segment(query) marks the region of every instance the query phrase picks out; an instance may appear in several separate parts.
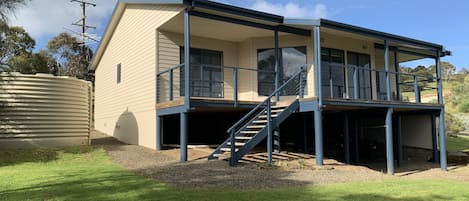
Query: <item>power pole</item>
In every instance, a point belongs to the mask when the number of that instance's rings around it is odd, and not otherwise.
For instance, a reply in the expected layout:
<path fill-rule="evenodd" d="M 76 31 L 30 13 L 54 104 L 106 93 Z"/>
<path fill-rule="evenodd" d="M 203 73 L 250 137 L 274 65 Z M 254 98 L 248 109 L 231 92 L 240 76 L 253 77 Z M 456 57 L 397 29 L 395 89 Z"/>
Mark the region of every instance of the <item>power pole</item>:
<path fill-rule="evenodd" d="M 81 34 L 81 42 L 78 43 L 78 45 L 81 45 L 81 51 L 80 53 L 81 57 L 81 61 L 83 65 L 86 65 L 90 60 L 89 50 L 86 47 L 86 43 L 87 39 L 93 40 L 93 41 L 97 42 L 97 40 L 91 37 L 87 34 L 87 30 L 90 29 L 96 29 L 96 27 L 94 26 L 90 26 L 86 24 L 86 18 L 87 18 L 86 14 L 86 10 L 87 6 L 91 6 L 96 7 L 96 4 L 88 2 L 85 0 L 71 0 L 72 3 L 77 3 L 81 6 L 82 10 L 82 15 L 81 19 L 71 24 L 73 25 L 81 27 L 81 33 L 79 33 L 80 36 Z M 71 31 L 78 34 L 76 31 L 70 30 Z"/>
<path fill-rule="evenodd" d="M 94 26 L 90 26 L 86 24 L 86 8 L 87 6 L 91 6 L 95 7 L 96 5 L 96 4 L 88 2 L 87 2 L 84 0 L 71 0 L 71 2 L 74 2 L 79 3 L 82 8 L 82 18 L 76 22 L 71 25 L 80 26 L 82 31 L 81 34 L 83 46 L 84 46 L 85 43 L 87 38 L 89 38 L 86 33 L 87 29 L 91 28 L 92 29 L 96 29 L 96 27 Z"/>

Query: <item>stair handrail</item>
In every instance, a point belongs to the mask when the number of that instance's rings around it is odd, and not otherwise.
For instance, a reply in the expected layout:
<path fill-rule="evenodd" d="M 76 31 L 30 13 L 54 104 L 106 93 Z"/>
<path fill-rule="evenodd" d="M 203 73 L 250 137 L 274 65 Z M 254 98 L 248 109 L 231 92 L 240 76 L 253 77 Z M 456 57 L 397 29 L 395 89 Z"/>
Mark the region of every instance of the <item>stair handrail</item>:
<path fill-rule="evenodd" d="M 278 93 L 293 80 L 303 73 L 305 71 L 305 67 L 303 65 L 298 72 L 293 75 L 295 76 L 293 76 L 278 88 L 271 94 L 262 102 L 260 103 L 247 114 L 227 130 L 227 133 L 229 133 L 243 122 L 252 115 L 253 115 L 255 111 L 259 109 L 262 105 L 266 104 L 268 100 L 269 100 Z M 303 80 L 302 81 L 302 77 L 300 77 L 300 85 Z M 300 86 L 300 89 L 301 91 L 302 89 L 301 88 L 304 86 Z"/>
<path fill-rule="evenodd" d="M 299 76 L 300 79 L 299 86 L 300 84 L 299 93 L 301 99 L 303 95 L 302 89 L 303 91 L 303 77 L 302 75 L 306 68 L 305 66 L 301 66 L 300 71 L 296 73 L 289 79 L 278 88 L 271 94 L 262 102 L 260 103 L 231 127 L 227 131 L 227 133 L 230 133 L 230 162 L 229 160 L 230 166 L 234 166 L 236 163 L 236 156 L 235 139 L 236 129 L 257 111 L 262 105 L 266 104 L 267 114 L 267 126 L 269 131 L 272 129 L 270 124 L 271 118 L 271 112 L 270 110 L 272 97 L 274 96 L 282 90 L 291 82 Z M 268 134 L 268 149 L 272 150 L 271 146 L 272 136 Z M 272 160 L 269 156 L 269 164 Z M 264 108 L 261 112 L 262 112 L 266 109 Z"/>

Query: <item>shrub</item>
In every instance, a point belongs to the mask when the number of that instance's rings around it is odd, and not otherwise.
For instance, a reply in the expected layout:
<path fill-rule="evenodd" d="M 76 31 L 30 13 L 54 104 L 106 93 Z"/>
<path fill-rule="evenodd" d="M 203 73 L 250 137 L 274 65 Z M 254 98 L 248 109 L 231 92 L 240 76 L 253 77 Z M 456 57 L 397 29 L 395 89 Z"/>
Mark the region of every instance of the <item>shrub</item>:
<path fill-rule="evenodd" d="M 464 100 L 463 102 L 459 104 L 458 109 L 459 112 L 465 113 L 469 113 L 469 100 Z"/>
<path fill-rule="evenodd" d="M 446 113 L 445 118 L 445 128 L 448 134 L 449 133 L 456 134 L 460 132 L 465 130 L 465 128 L 464 124 L 461 119 L 449 113 Z"/>

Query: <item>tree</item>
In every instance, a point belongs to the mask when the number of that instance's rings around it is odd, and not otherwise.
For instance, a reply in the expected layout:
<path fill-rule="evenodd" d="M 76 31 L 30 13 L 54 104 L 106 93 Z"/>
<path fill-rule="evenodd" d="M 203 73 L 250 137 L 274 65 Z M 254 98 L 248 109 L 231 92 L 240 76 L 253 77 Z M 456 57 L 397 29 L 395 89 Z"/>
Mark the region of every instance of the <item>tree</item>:
<path fill-rule="evenodd" d="M 21 27 L 10 27 L 4 22 L 0 21 L 0 25 L 7 28 L 0 30 L 0 70 L 8 68 L 8 64 L 11 59 L 17 56 L 31 54 L 32 51 L 35 45 L 34 39 L 30 37 L 28 33 Z"/>
<path fill-rule="evenodd" d="M 459 73 L 465 75 L 469 74 L 469 69 L 463 67 L 463 69 L 462 67 L 459 71 Z"/>
<path fill-rule="evenodd" d="M 53 59 L 49 56 L 47 51 L 42 51 L 38 53 L 20 55 L 13 58 L 9 61 L 9 63 L 7 71 L 11 71 L 18 72 L 26 74 L 43 73 L 51 73 L 54 69 L 55 65 L 53 64 L 55 63 Z"/>
<path fill-rule="evenodd" d="M 8 20 L 8 16 L 14 12 L 18 7 L 27 3 L 27 0 L 1 0 L 0 3 L 0 21 L 6 23 Z M 3 27 L 1 26 L 0 26 L 1 29 Z"/>
<path fill-rule="evenodd" d="M 446 81 L 446 82 L 450 81 L 450 80 L 452 76 L 456 71 L 456 69 L 454 65 L 448 62 L 444 61 L 440 64 L 441 67 L 442 79 Z M 435 71 L 436 67 L 435 65 L 431 65 L 429 68 L 433 71 L 431 72 L 437 72 Z"/>
<path fill-rule="evenodd" d="M 74 76 L 80 78 L 84 78 L 87 73 L 87 70 L 90 63 L 90 59 L 93 54 L 92 50 L 87 46 L 80 43 L 76 37 L 74 37 L 67 33 L 61 33 L 48 42 L 47 46 L 49 53 L 51 56 L 61 68 L 59 74 L 64 75 L 70 76 Z"/>

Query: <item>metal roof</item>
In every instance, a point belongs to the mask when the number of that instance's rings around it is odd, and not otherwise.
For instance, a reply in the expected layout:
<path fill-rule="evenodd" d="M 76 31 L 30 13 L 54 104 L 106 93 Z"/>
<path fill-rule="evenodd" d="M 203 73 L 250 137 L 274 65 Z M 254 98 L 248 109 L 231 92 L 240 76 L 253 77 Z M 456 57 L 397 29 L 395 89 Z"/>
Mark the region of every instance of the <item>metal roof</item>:
<path fill-rule="evenodd" d="M 444 49 L 442 45 L 423 41 L 406 37 L 383 32 L 361 27 L 324 19 L 297 19 L 285 18 L 282 16 L 239 7 L 207 0 L 119 0 L 116 5 L 112 16 L 104 33 L 105 33 L 99 45 L 91 66 L 93 70 L 96 68 L 105 47 L 113 32 L 115 27 L 118 22 L 126 4 L 176 4 L 185 5 L 196 9 L 199 8 L 245 17 L 253 19 L 265 21 L 271 23 L 276 23 L 280 26 L 287 27 L 291 25 L 293 29 L 296 26 L 321 26 L 334 29 L 359 34 L 391 41 L 409 44 L 432 49 L 436 51 L 440 51 L 442 56 L 450 55 L 452 53 Z"/>

